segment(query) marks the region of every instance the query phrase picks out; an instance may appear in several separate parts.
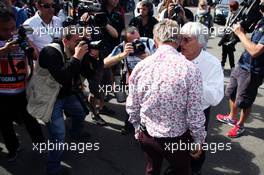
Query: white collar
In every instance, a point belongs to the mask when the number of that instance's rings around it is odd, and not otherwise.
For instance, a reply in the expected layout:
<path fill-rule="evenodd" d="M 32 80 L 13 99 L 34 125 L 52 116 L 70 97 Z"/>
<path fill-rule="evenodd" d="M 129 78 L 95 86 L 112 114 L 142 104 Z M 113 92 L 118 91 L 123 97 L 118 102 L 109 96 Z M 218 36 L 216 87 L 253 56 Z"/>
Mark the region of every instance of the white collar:
<path fill-rule="evenodd" d="M 192 60 L 193 63 L 197 65 L 201 62 L 203 58 L 202 58 L 204 54 L 204 50 L 202 48 L 199 54 L 196 58 Z"/>
<path fill-rule="evenodd" d="M 35 18 L 40 22 L 39 25 L 41 25 L 41 23 L 45 24 L 46 25 L 50 25 L 48 24 L 46 24 L 42 19 L 39 15 L 39 11 L 38 10 L 35 14 Z M 51 21 L 50 24 L 52 23 L 53 23 L 54 16 L 53 16 Z"/>

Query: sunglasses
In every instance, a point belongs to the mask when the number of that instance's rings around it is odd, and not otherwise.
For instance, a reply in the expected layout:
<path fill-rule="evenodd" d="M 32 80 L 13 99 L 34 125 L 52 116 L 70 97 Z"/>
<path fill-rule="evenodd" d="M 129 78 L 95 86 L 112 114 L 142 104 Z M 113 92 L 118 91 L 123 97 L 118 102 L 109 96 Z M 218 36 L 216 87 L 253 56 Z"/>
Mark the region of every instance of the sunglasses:
<path fill-rule="evenodd" d="M 204 7 L 207 6 L 203 4 L 199 6 Z"/>
<path fill-rule="evenodd" d="M 54 8 L 57 6 L 54 4 L 44 3 L 46 4 L 41 4 L 41 7 L 46 8 L 44 9 Z"/>

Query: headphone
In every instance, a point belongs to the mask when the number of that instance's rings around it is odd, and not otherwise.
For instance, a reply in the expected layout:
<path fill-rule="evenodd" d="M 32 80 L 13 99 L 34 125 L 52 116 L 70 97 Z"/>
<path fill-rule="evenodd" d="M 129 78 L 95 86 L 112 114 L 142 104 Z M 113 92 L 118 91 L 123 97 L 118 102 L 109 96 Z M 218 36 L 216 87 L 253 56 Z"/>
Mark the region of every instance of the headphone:
<path fill-rule="evenodd" d="M 154 13 L 153 6 L 152 2 L 149 0 L 142 0 L 140 3 L 139 1 L 140 5 L 145 6 L 148 8 L 148 14 L 149 16 L 153 16 Z M 137 12 L 140 13 L 139 7 L 138 9 L 137 7 Z"/>

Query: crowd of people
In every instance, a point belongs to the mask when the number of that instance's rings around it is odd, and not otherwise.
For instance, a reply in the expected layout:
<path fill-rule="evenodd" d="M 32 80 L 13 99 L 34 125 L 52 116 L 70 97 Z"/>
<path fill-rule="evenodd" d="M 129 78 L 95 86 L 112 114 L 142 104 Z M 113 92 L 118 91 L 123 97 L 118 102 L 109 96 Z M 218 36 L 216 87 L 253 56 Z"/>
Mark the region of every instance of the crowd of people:
<path fill-rule="evenodd" d="M 223 45 L 223 51 L 222 62 L 206 49 L 210 33 L 204 31 L 213 27 L 213 21 L 207 0 L 200 0 L 195 14 L 185 6 L 184 0 L 168 0 L 158 1 L 144 0 L 140 1 L 126 0 L 100 0 L 83 7 L 67 1 L 60 2 L 55 0 L 30 0 L 26 2 L 17 0 L 7 0 L 0 3 L 0 97 L 2 114 L 0 118 L 0 130 L 8 152 L 7 161 L 11 162 L 16 160 L 20 146 L 14 129 L 13 122 L 24 123 L 29 134 L 34 144 L 49 142 L 63 144 L 66 136 L 65 118 L 71 118 L 72 123 L 68 132 L 71 139 L 78 141 L 90 136 L 82 130 L 86 115 L 90 113 L 95 124 L 102 126 L 108 125 L 100 114 L 115 115 L 116 110 L 110 109 L 105 105 L 108 95 L 102 87 L 128 86 L 128 92 L 122 88 L 114 92 L 118 102 L 126 102 L 126 114 L 121 132 L 123 134 L 133 133 L 146 156 L 146 175 L 160 175 L 163 157 L 170 163 L 166 171 L 167 175 L 201 175 L 206 152 L 201 146 L 206 142 L 208 131 L 211 107 L 219 104 L 224 96 L 224 78 L 223 69 L 228 54 L 232 70 L 230 81 L 225 92 L 230 104 L 230 114 L 220 114 L 216 116 L 216 120 L 233 126 L 227 135 L 232 138 L 241 136 L 245 130 L 244 124 L 249 115 L 257 94 L 258 88 L 263 83 L 264 71 L 264 17 L 259 21 L 250 40 L 246 35 L 244 30 L 239 23 L 233 26 L 234 35 L 238 37 L 245 48 L 236 67 L 234 61 L 235 46 Z M 47 165 L 47 175 L 69 174 L 61 165 L 63 150 L 48 150 Z M 196 143 L 194 149 L 178 150 L 171 152 L 164 148 L 168 143 L 181 144 Z M 228 26 L 239 8 L 238 2 L 230 0 L 230 14 L 227 21 Z M 39 120 L 44 122 L 48 132 L 48 136 L 44 136 Z M 133 19 L 126 21 L 125 13 L 134 13 Z M 261 14 L 264 15 L 264 0 L 259 5 Z M 241 108 L 240 120 L 236 119 Z"/>

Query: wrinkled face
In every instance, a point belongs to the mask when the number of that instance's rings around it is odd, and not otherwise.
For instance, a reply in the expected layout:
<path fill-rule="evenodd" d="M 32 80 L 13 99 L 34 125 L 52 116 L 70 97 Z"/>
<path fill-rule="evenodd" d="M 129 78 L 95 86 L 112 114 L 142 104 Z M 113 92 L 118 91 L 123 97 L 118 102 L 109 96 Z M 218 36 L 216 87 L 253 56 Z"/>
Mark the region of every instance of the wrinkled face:
<path fill-rule="evenodd" d="M 140 39 L 140 35 L 138 31 L 134 30 L 136 31 L 130 32 L 132 33 L 127 33 L 127 37 L 126 35 L 127 38 L 126 39 L 128 43 L 133 42 L 135 40 Z"/>
<path fill-rule="evenodd" d="M 16 23 L 14 19 L 10 20 L 8 22 L 4 22 L 0 20 L 0 40 L 6 40 L 10 39 L 13 35 L 13 33 L 16 29 Z"/>
<path fill-rule="evenodd" d="M 140 4 L 138 10 L 139 10 L 139 14 L 144 17 L 147 16 L 148 16 L 149 11 L 148 7 Z"/>
<path fill-rule="evenodd" d="M 199 53 L 201 49 L 201 46 L 196 38 L 196 37 L 188 35 L 183 35 L 182 38 L 181 43 L 180 45 L 182 54 L 189 60 L 191 60 L 195 58 Z"/>
<path fill-rule="evenodd" d="M 54 0 L 41 0 L 41 2 L 39 3 L 37 3 L 37 7 L 41 14 L 46 17 L 46 18 L 51 20 L 54 15 L 55 12 L 54 7 L 55 9 L 55 5 L 53 1 Z"/>

